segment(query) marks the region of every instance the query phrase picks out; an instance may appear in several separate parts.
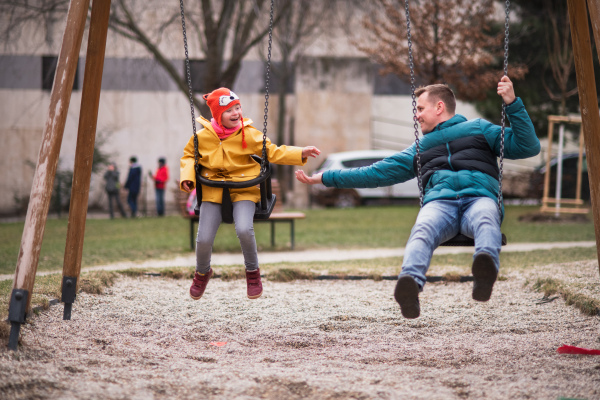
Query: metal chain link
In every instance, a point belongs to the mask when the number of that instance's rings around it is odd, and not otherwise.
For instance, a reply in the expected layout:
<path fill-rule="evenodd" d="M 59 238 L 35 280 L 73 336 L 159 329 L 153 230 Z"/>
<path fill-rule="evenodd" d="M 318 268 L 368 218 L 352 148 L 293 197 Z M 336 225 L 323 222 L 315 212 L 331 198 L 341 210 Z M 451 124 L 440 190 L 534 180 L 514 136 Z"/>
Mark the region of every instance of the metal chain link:
<path fill-rule="evenodd" d="M 266 148 L 267 130 L 268 107 L 269 101 L 269 92 L 270 70 L 271 56 L 272 42 L 273 22 L 274 4 L 274 0 L 271 0 L 269 30 L 268 51 L 266 68 L 265 83 L 265 102 L 264 115 L 263 138 L 262 161 L 261 169 L 261 173 L 265 172 L 268 164 Z"/>
<path fill-rule="evenodd" d="M 184 5 L 183 0 L 180 0 L 180 7 L 182 26 L 185 54 L 185 60 L 187 81 L 190 104 L 192 123 L 193 128 L 194 148 L 195 149 L 194 154 L 195 161 L 194 166 L 198 165 L 199 159 L 200 158 L 198 140 L 196 133 L 195 109 L 194 105 L 193 96 L 193 92 L 191 78 L 190 65 L 188 49 L 186 29 L 185 22 L 185 18 Z"/>
<path fill-rule="evenodd" d="M 405 9 L 407 28 L 407 39 L 409 55 L 409 64 L 411 79 L 412 106 L 413 108 L 413 118 L 415 141 L 417 164 L 417 179 L 420 197 L 420 206 L 423 207 L 424 195 L 424 190 L 422 186 L 420 154 L 420 144 L 416 105 L 414 63 L 412 46 L 410 22 L 410 17 L 408 0 L 405 0 Z"/>
<path fill-rule="evenodd" d="M 502 204 L 503 200 L 502 187 L 503 169 L 504 149 L 504 145 L 506 122 L 505 123 L 506 115 L 506 104 L 503 100 L 502 106 L 501 121 L 501 133 L 500 156 L 499 181 L 498 206 L 500 214 L 502 214 Z M 504 62 L 503 60 L 504 75 L 508 76 L 508 65 L 509 43 L 509 24 L 510 20 L 509 16 L 510 10 L 510 1 L 506 0 L 505 5 L 505 26 L 504 49 Z"/>

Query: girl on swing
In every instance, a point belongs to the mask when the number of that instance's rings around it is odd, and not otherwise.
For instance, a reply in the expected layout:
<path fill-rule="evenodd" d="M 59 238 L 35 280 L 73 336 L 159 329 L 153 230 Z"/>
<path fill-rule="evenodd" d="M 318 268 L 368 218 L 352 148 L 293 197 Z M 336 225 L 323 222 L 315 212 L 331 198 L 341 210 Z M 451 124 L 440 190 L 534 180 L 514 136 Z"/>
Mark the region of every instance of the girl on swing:
<path fill-rule="evenodd" d="M 242 118 L 242 107 L 238 96 L 228 88 L 219 88 L 203 97 L 211 111 L 212 117 L 210 121 L 202 117 L 196 119 L 204 128 L 197 133 L 202 176 L 210 180 L 225 181 L 243 181 L 251 179 L 259 175 L 260 165 L 252 159 L 250 155 L 262 155 L 263 141 L 263 133 L 251 126 L 252 120 Z M 213 243 L 218 229 L 222 221 L 221 206 L 223 189 L 201 185 L 201 201 L 196 251 L 196 270 L 190 290 L 191 299 L 197 300 L 201 298 L 213 273 L 210 263 Z M 247 296 L 251 299 L 259 298 L 263 293 L 253 226 L 255 205 L 260 199 L 260 191 L 256 186 L 242 189 L 229 189 L 233 208 L 233 217 L 236 231 L 244 257 L 247 285 Z M 274 145 L 267 137 L 266 144 L 268 162 L 285 165 L 305 165 L 309 157 L 317 157 L 321 151 L 313 146 L 302 147 Z M 180 189 L 188 193 L 196 188 L 194 141 L 192 136 L 184 149 L 184 154 L 180 161 Z"/>

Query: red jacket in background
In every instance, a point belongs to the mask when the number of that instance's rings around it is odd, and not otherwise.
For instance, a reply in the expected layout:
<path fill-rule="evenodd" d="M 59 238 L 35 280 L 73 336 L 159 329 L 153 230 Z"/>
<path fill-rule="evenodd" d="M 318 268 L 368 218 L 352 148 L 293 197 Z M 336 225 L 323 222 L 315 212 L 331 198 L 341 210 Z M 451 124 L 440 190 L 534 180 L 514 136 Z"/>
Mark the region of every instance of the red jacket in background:
<path fill-rule="evenodd" d="M 164 166 L 159 168 L 154 176 L 155 186 L 156 189 L 164 189 L 167 181 L 169 177 L 168 167 L 166 165 Z"/>

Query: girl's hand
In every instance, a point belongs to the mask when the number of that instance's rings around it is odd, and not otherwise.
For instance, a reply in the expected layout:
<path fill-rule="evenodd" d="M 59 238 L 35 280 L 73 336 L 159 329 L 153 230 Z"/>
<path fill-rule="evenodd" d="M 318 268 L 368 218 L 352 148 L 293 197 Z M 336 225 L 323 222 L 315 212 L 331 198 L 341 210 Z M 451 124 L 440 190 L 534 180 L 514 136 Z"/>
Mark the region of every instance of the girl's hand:
<path fill-rule="evenodd" d="M 502 98 L 505 104 L 510 104 L 514 102 L 516 98 L 514 90 L 513 85 L 510 79 L 505 75 L 498 84 L 497 92 Z"/>
<path fill-rule="evenodd" d="M 306 175 L 304 171 L 302 170 L 296 170 L 295 173 L 297 180 L 303 183 L 308 184 L 315 184 L 322 183 L 322 173 L 317 174 L 310 177 Z"/>
<path fill-rule="evenodd" d="M 181 185 L 184 190 L 186 193 L 190 193 L 193 189 L 193 185 L 194 185 L 192 181 L 186 180 L 187 181 L 183 181 Z"/>
<path fill-rule="evenodd" d="M 308 147 L 304 147 L 302 151 L 302 158 L 306 158 L 311 157 L 316 158 L 321 152 L 319 149 L 313 146 L 306 146 Z"/>

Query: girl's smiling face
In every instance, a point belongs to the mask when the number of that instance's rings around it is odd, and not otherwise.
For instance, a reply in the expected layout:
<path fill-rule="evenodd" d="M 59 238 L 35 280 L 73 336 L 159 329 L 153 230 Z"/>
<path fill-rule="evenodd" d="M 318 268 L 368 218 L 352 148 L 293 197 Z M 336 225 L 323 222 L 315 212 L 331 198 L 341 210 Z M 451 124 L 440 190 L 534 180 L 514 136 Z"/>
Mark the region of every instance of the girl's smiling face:
<path fill-rule="evenodd" d="M 225 111 L 221 115 L 221 123 L 224 128 L 230 129 L 238 127 L 242 121 L 242 109 L 240 104 L 236 104 Z"/>

